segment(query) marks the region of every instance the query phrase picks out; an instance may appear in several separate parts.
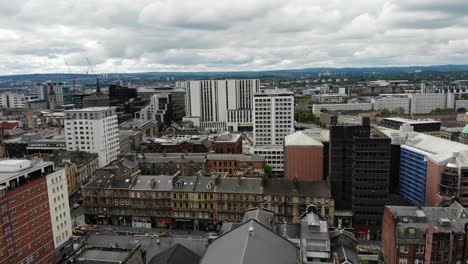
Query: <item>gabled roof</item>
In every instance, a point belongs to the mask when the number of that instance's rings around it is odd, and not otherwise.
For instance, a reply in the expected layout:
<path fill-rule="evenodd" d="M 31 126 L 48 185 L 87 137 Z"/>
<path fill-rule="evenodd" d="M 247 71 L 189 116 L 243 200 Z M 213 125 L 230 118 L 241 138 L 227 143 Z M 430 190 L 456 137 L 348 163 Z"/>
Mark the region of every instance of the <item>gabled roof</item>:
<path fill-rule="evenodd" d="M 252 219 L 254 219 L 258 221 L 269 228 L 273 230 L 274 228 L 274 212 L 270 210 L 261 208 L 251 208 L 253 209 L 249 209 L 244 213 L 243 222 L 246 222 Z"/>
<path fill-rule="evenodd" d="M 217 238 L 208 248 L 201 260 L 200 264 L 217 264 L 221 263 L 226 264 L 296 264 L 298 257 L 298 249 L 294 244 L 289 241 L 254 219 L 251 219 L 238 227 Z"/>
<path fill-rule="evenodd" d="M 153 257 L 151 259 L 148 264 L 199 264 L 200 256 L 195 253 L 187 248 L 180 244 L 177 244 L 173 246 Z"/>

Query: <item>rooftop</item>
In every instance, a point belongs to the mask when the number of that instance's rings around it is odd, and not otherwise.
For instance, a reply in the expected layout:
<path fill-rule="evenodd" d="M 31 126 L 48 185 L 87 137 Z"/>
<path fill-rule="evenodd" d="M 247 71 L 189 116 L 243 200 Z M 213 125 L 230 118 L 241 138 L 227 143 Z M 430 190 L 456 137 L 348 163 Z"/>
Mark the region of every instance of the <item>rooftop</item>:
<path fill-rule="evenodd" d="M 206 159 L 209 160 L 224 160 L 249 161 L 257 161 L 262 162 L 265 160 L 262 156 L 255 154 L 224 154 L 212 153 L 208 153 Z"/>
<path fill-rule="evenodd" d="M 397 145 L 401 145 L 416 151 L 420 151 L 421 154 L 426 156 L 436 163 L 440 164 L 452 161 L 463 167 L 468 167 L 468 145 L 421 133 L 413 131 L 411 126 L 407 125 L 402 125 L 400 130 L 396 130 L 382 127 L 377 128 L 391 139 L 392 139 L 392 144 Z"/>
<path fill-rule="evenodd" d="M 312 146 L 323 147 L 323 144 L 319 141 L 318 141 L 309 135 L 301 131 L 299 131 L 285 137 L 285 146 Z"/>
<path fill-rule="evenodd" d="M 242 134 L 238 133 L 224 133 L 220 135 L 219 135 L 215 142 L 237 142 L 242 136 Z"/>
<path fill-rule="evenodd" d="M 53 166 L 53 163 L 44 161 L 42 159 L 26 160 L 13 160 L 5 159 L 0 161 L 0 184 L 4 184 L 3 183 L 19 176 L 25 175 L 29 173 L 34 171 L 39 170 L 44 167 Z"/>
<path fill-rule="evenodd" d="M 208 248 L 202 258 L 199 264 L 217 264 L 221 263 L 226 264 L 297 264 L 298 252 L 298 248 L 291 242 L 254 219 L 251 219 L 246 222 L 217 238 Z"/>
<path fill-rule="evenodd" d="M 114 263 L 119 264 L 124 262 L 128 257 L 131 252 L 131 248 L 130 250 L 115 248 L 104 248 L 96 249 L 90 248 L 92 249 L 87 249 L 80 253 L 75 259 L 76 263 L 89 264 L 99 264 L 97 263 L 109 264 Z"/>
<path fill-rule="evenodd" d="M 441 123 L 441 121 L 431 119 L 427 119 L 417 120 L 403 118 L 397 117 L 387 117 L 389 118 L 384 118 L 384 120 L 396 121 L 397 122 L 413 124 L 420 124 L 437 123 Z"/>
<path fill-rule="evenodd" d="M 423 207 L 419 208 L 415 206 L 386 206 L 397 220 L 397 225 L 400 227 L 404 227 L 408 228 L 411 227 L 423 230 L 433 227 L 436 227 L 440 233 L 448 233 L 452 232 L 459 233 L 463 233 L 465 229 L 465 224 L 468 223 L 468 211 L 455 201 L 450 207 Z"/>
<path fill-rule="evenodd" d="M 78 112 L 97 112 L 109 110 L 113 108 L 114 107 L 87 107 L 89 108 L 76 109 L 66 110 L 63 112 L 71 112 L 69 113 Z"/>
<path fill-rule="evenodd" d="M 274 95 L 283 96 L 293 96 L 294 94 L 293 92 L 287 89 L 265 89 L 260 92 L 254 94 L 254 96 L 276 96 Z"/>

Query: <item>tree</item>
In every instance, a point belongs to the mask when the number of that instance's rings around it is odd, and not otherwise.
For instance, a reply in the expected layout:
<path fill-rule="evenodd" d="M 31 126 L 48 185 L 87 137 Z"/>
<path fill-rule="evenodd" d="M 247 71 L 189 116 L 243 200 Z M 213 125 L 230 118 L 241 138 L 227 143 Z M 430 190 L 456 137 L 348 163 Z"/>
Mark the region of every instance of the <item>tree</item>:
<path fill-rule="evenodd" d="M 461 107 L 457 109 L 457 113 L 466 113 L 466 108 L 465 107 Z"/>
<path fill-rule="evenodd" d="M 267 165 L 264 166 L 264 171 L 268 178 L 272 178 L 273 176 L 273 167 L 267 164 Z"/>

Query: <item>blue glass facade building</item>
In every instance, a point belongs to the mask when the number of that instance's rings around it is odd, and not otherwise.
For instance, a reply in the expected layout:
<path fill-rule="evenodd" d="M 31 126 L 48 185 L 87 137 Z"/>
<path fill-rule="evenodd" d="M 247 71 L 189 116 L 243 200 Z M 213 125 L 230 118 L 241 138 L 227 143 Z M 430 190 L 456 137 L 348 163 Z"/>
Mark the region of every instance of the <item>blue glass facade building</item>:
<path fill-rule="evenodd" d="M 424 154 L 420 151 L 402 145 L 400 152 L 400 181 L 399 185 L 400 195 L 408 200 L 413 202 L 418 203 L 424 206 L 425 204 L 426 183 L 427 171 L 427 161 Z"/>

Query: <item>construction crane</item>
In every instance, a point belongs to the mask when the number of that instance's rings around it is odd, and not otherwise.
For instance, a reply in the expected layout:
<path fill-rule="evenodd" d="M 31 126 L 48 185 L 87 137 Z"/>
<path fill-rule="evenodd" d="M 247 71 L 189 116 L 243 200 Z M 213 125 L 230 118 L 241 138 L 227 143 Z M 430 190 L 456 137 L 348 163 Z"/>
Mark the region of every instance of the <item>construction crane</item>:
<path fill-rule="evenodd" d="M 76 86 L 76 76 L 72 73 L 70 69 L 69 64 L 65 57 L 64 56 L 64 60 L 69 74 L 70 74 L 70 78 L 72 82 L 72 93 L 73 97 L 75 96 Z"/>
<path fill-rule="evenodd" d="M 92 74 L 96 76 L 96 94 L 101 94 L 100 87 L 100 83 L 99 76 L 95 73 L 91 63 L 89 59 L 89 58 L 86 57 L 87 62 L 92 73 Z"/>
<path fill-rule="evenodd" d="M 53 122 L 57 125 L 59 129 L 58 134 L 61 134 L 62 129 L 63 131 L 63 126 L 61 125 L 59 121 L 53 114 L 52 112 L 51 114 L 51 118 Z"/>

